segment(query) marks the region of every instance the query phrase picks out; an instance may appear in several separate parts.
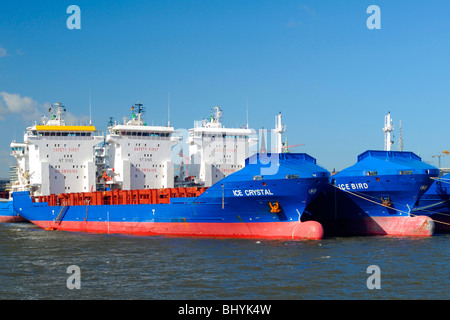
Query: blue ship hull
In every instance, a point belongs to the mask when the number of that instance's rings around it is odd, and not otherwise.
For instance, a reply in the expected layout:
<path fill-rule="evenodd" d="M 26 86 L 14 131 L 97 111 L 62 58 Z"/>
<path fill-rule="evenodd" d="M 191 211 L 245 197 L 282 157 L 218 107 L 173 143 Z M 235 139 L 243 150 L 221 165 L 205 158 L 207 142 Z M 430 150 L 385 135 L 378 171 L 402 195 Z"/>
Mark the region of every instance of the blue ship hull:
<path fill-rule="evenodd" d="M 47 203 L 34 203 L 27 192 L 14 193 L 14 208 L 26 219 L 43 228 L 60 230 L 105 233 L 120 233 L 142 235 L 199 236 L 252 238 L 319 239 L 323 237 L 323 227 L 315 221 L 302 222 L 301 217 L 306 206 L 321 193 L 328 182 L 329 172 L 316 165 L 315 159 L 305 154 L 268 154 L 254 156 L 246 160 L 245 168 L 224 178 L 197 197 L 181 198 L 171 198 L 168 204 L 81 205 L 63 206 L 51 206 Z"/>
<path fill-rule="evenodd" d="M 18 215 L 14 210 L 13 207 L 13 203 L 12 199 L 2 199 L 2 201 L 0 201 L 0 223 L 8 223 L 25 222 L 26 220 Z"/>
<path fill-rule="evenodd" d="M 434 233 L 434 222 L 430 218 L 413 215 L 411 210 L 416 202 L 432 183 L 432 178 L 438 176 L 438 169 L 423 163 L 418 156 L 410 152 L 375 151 L 370 150 L 358 156 L 358 163 L 332 176 L 331 183 L 317 199 L 306 209 L 310 214 L 310 218 L 320 222 L 332 233 L 342 235 L 389 235 L 428 236 Z"/>
<path fill-rule="evenodd" d="M 435 180 L 431 186 L 420 198 L 416 203 L 412 211 L 413 214 L 418 215 L 428 216 L 434 220 L 436 233 L 450 233 L 450 174 L 447 174 Z"/>

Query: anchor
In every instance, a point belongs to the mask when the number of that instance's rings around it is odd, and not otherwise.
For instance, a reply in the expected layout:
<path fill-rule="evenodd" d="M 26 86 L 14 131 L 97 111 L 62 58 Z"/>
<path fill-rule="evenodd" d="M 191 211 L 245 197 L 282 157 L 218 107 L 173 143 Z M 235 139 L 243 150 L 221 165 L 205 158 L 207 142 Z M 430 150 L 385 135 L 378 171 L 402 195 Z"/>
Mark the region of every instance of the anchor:
<path fill-rule="evenodd" d="M 391 207 L 392 205 L 392 204 L 391 200 L 389 196 L 387 197 L 383 197 L 381 196 L 380 198 L 382 202 L 382 205 L 387 207 Z"/>
<path fill-rule="evenodd" d="M 273 213 L 277 213 L 281 212 L 281 209 L 278 201 L 275 201 L 275 202 L 273 205 L 270 201 L 268 202 L 271 209 L 270 213 L 271 212 Z"/>

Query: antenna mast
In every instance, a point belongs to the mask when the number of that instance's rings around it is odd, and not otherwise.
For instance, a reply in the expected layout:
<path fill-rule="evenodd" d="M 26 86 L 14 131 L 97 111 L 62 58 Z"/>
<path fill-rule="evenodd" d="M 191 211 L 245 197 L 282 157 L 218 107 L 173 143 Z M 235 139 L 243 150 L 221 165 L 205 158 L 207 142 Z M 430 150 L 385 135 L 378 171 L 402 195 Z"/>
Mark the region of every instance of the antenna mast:
<path fill-rule="evenodd" d="M 91 108 L 91 90 L 89 90 L 89 125 L 92 125 L 92 121 Z"/>
<path fill-rule="evenodd" d="M 402 133 L 401 129 L 402 129 L 401 125 L 401 121 L 400 119 L 399 128 L 399 151 L 403 151 L 403 144 Z"/>
<path fill-rule="evenodd" d="M 250 128 L 249 127 L 248 118 L 248 99 L 246 96 L 246 129 Z"/>
<path fill-rule="evenodd" d="M 170 128 L 170 91 L 168 94 L 168 125 Z"/>

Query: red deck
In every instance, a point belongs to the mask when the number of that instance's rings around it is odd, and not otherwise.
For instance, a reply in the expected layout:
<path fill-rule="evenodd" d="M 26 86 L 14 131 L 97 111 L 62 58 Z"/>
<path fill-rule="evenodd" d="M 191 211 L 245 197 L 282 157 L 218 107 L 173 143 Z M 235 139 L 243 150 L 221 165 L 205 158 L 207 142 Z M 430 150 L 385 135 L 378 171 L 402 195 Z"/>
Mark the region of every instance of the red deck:
<path fill-rule="evenodd" d="M 104 191 L 77 193 L 68 193 L 56 195 L 42 196 L 34 197 L 33 202 L 47 202 L 50 206 L 65 205 L 75 206 L 78 205 L 109 205 L 142 204 L 169 204 L 171 198 L 198 197 L 208 188 L 203 187 L 199 188 L 195 187 L 182 187 L 180 188 L 150 189 L 136 190 L 120 190 Z"/>

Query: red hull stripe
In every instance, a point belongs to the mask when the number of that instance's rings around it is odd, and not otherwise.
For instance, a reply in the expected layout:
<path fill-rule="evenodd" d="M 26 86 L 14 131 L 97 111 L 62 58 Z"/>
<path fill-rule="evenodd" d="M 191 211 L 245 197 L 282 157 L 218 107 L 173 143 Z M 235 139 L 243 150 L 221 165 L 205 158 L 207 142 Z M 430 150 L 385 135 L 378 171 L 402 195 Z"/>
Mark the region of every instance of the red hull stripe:
<path fill-rule="evenodd" d="M 61 230 L 81 232 L 102 233 L 116 233 L 149 236 L 161 235 L 174 236 L 213 237 L 246 238 L 296 239 L 308 239 L 317 240 L 323 238 L 324 232 L 322 225 L 314 221 L 300 222 L 236 223 L 191 223 L 179 222 L 175 223 L 143 222 L 87 222 L 63 221 L 59 224 L 52 221 L 31 221 L 43 229 Z"/>
<path fill-rule="evenodd" d="M 349 230 L 359 233 L 362 233 L 368 235 L 380 235 L 403 236 L 433 236 L 435 227 L 434 221 L 430 217 L 424 216 L 416 216 L 414 217 L 373 217 L 361 219 L 358 223 L 352 225 L 352 222 L 347 222 Z"/>
<path fill-rule="evenodd" d="M 21 217 L 8 215 L 4 216 L 1 216 L 0 214 L 0 223 L 10 223 L 19 222 L 23 222 L 27 221 L 27 220 Z"/>

